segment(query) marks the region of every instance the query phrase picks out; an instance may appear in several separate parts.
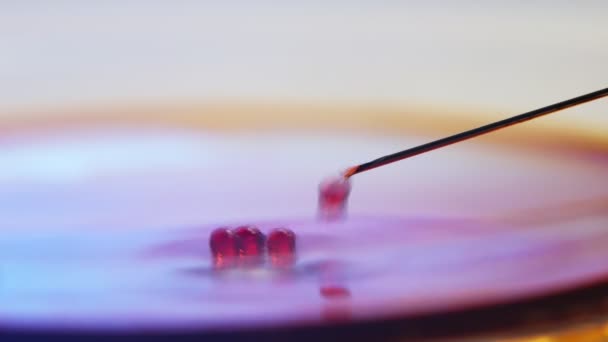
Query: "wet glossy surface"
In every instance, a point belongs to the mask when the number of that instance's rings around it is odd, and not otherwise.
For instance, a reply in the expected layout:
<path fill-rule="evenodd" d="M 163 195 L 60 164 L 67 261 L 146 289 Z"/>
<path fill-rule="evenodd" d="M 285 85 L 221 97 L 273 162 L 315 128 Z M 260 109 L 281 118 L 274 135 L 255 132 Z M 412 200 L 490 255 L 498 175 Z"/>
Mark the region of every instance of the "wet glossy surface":
<path fill-rule="evenodd" d="M 604 205 L 608 190 L 605 177 L 608 166 L 599 159 L 564 160 L 558 157 L 473 145 L 442 151 L 356 178 L 347 219 L 334 222 L 318 222 L 315 212 L 318 179 L 353 161 L 423 139 L 375 138 L 373 143 L 359 143 L 353 137 L 268 136 L 244 139 L 182 131 L 96 129 L 88 132 L 39 136 L 38 141 L 14 140 L 1 146 L 2 164 L 0 206 L 2 236 L 0 240 L 0 323 L 4 328 L 133 330 L 200 329 L 356 321 L 399 316 L 411 316 L 527 298 L 600 280 L 608 277 L 608 217 Z M 280 270 L 264 263 L 217 273 L 209 243 L 210 234 L 219 227 L 236 227 L 253 225 L 266 234 L 279 227 L 289 227 L 297 236 L 297 262 Z M 285 151 L 297 149 L 306 158 L 283 163 Z M 254 151 L 266 151 L 260 164 L 252 163 Z M 240 249 L 257 255 L 260 246 L 254 243 Z"/>

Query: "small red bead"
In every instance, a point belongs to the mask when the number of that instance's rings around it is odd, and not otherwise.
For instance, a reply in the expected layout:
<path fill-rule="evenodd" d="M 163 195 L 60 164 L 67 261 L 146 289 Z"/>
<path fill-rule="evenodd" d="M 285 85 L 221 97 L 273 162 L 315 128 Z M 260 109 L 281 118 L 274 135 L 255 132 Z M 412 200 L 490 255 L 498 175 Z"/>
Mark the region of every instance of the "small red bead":
<path fill-rule="evenodd" d="M 210 236 L 209 241 L 210 248 L 212 255 L 213 266 L 217 268 L 225 268 L 234 266 L 236 263 L 238 254 L 236 241 L 233 233 L 228 228 L 218 228 L 213 231 Z"/>
<path fill-rule="evenodd" d="M 242 226 L 235 229 L 234 232 L 236 239 L 239 257 L 242 265 L 250 266 L 259 264 L 263 262 L 264 256 L 265 238 L 261 231 L 255 227 L 251 226 Z"/>
<path fill-rule="evenodd" d="M 282 228 L 273 230 L 269 233 L 267 241 L 267 246 L 271 264 L 276 267 L 287 267 L 294 264 L 296 257 L 296 236 L 294 232 L 288 229 Z"/>

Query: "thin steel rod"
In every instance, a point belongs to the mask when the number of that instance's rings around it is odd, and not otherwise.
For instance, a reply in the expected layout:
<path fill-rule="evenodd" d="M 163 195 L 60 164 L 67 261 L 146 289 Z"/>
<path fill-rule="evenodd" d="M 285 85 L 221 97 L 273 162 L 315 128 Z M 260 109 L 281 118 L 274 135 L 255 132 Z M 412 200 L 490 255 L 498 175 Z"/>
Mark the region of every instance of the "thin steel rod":
<path fill-rule="evenodd" d="M 607 96 L 608 96 L 608 87 L 600 90 L 557 103 L 506 119 L 463 132 L 415 147 L 379 158 L 366 163 L 351 167 L 345 171 L 344 176 L 347 177 L 398 161 L 466 140 L 507 127 L 540 117 L 546 115 Z"/>

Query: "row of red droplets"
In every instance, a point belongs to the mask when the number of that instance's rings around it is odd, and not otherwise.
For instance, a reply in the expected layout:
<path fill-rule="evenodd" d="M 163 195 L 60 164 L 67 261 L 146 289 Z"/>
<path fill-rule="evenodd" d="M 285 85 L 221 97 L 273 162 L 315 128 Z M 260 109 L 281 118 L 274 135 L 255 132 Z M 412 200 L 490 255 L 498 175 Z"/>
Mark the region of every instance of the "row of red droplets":
<path fill-rule="evenodd" d="M 283 268 L 292 266 L 295 261 L 296 237 L 292 230 L 281 228 L 271 230 L 267 237 L 257 228 L 253 226 L 241 226 L 234 229 L 225 228 L 225 227 L 215 229 L 210 236 L 209 241 L 213 265 L 217 269 L 223 269 L 241 266 L 258 266 L 264 264 L 266 253 L 268 253 L 268 260 L 272 266 Z"/>

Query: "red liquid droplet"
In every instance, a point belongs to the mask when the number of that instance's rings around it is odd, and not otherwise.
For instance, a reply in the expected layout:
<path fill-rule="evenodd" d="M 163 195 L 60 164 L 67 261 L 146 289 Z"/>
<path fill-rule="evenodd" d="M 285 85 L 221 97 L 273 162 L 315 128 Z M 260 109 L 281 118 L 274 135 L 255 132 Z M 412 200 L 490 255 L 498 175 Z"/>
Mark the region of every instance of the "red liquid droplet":
<path fill-rule="evenodd" d="M 288 267 L 294 264 L 296 257 L 296 236 L 294 232 L 288 229 L 281 228 L 271 231 L 267 240 L 267 246 L 271 264 L 276 267 Z"/>
<path fill-rule="evenodd" d="M 212 255 L 213 266 L 217 268 L 228 268 L 236 265 L 237 258 L 238 254 L 236 241 L 233 233 L 226 228 L 218 228 L 211 233 L 209 240 L 210 248 Z"/>
<path fill-rule="evenodd" d="M 323 286 L 320 288 L 320 292 L 321 296 L 327 299 L 349 298 L 351 294 L 350 295 L 350 291 L 346 288 L 341 286 L 333 286 L 329 285 L 327 286 Z"/>
<path fill-rule="evenodd" d="M 335 322 L 348 321 L 352 319 L 353 314 L 350 301 L 351 295 L 350 291 L 348 288 L 338 285 L 326 285 L 320 287 L 320 293 L 323 298 L 328 300 L 322 311 L 322 318 L 328 321 Z"/>
<path fill-rule="evenodd" d="M 263 262 L 264 256 L 265 238 L 261 231 L 255 227 L 251 226 L 242 226 L 235 229 L 234 234 L 236 239 L 239 257 L 241 264 L 246 266 L 257 265 Z"/>
<path fill-rule="evenodd" d="M 319 216 L 323 219 L 330 220 L 342 218 L 345 214 L 347 202 L 351 187 L 348 179 L 343 177 L 339 177 L 337 178 L 332 178 L 324 180 L 319 187 Z"/>

